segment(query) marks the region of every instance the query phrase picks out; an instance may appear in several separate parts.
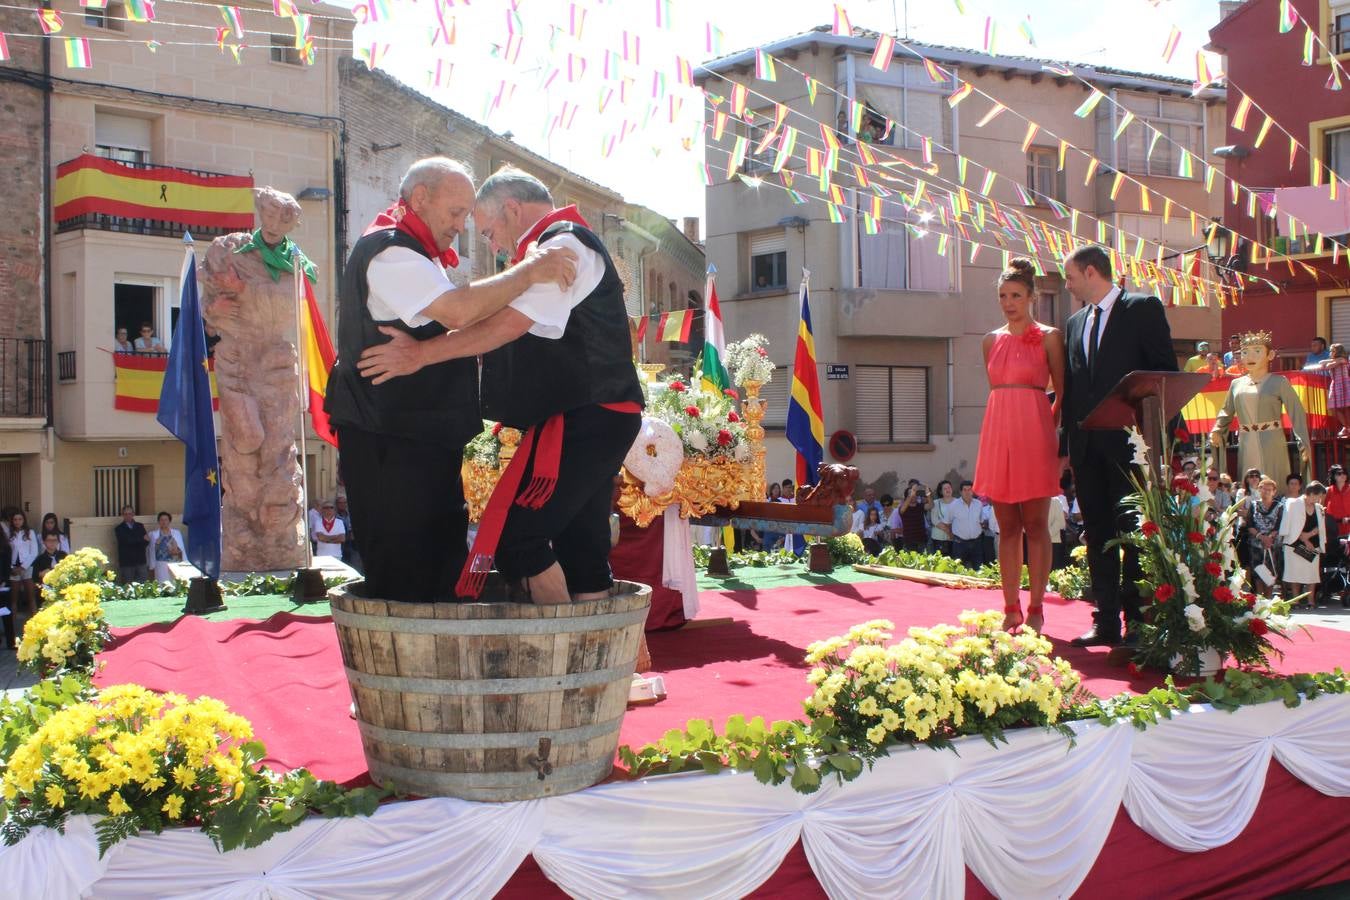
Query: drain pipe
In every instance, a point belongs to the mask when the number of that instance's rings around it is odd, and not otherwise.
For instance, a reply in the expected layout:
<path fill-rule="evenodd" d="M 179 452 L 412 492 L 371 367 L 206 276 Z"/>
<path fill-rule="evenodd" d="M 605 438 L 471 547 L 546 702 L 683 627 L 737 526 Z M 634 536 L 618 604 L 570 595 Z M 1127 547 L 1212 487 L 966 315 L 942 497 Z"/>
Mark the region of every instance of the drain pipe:
<path fill-rule="evenodd" d="M 43 222 L 40 232 L 41 236 L 43 275 L 42 314 L 44 370 L 43 377 L 46 428 L 49 432 L 54 427 L 53 376 L 53 294 L 52 277 L 53 269 L 51 244 L 53 232 L 53 168 L 51 161 L 52 93 L 51 69 L 52 65 L 52 41 L 44 40 L 42 55 L 43 128 L 42 139 L 42 208 Z M 43 8 L 50 8 L 50 4 L 43 4 Z"/>
<path fill-rule="evenodd" d="M 946 414 L 947 420 L 947 436 L 949 441 L 954 439 L 954 338 L 949 337 L 946 342 L 946 360 L 947 394 Z"/>

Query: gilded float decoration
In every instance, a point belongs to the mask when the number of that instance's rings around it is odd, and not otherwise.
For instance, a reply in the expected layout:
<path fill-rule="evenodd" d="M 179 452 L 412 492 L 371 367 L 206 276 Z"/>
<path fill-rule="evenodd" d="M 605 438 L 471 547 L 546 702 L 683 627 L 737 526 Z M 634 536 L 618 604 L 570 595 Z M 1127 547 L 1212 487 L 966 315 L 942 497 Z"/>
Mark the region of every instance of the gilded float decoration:
<path fill-rule="evenodd" d="M 727 348 L 727 365 L 735 383 L 745 390 L 744 401 L 734 389 L 719 393 L 702 383 L 699 371 L 690 379 L 674 376 L 659 378 L 664 366 L 644 363 L 638 367 L 647 402 L 642 430 L 625 460 L 618 509 L 644 527 L 675 504 L 683 518 L 712 514 L 719 507 L 735 509 L 742 500 L 764 498 L 763 402 L 758 396 L 763 384 L 772 379 L 773 365 L 768 361 L 764 337 L 755 335 Z M 477 522 L 497 481 L 520 441 L 520 432 L 486 421 L 484 429 L 465 449 L 462 472 L 470 519 Z"/>

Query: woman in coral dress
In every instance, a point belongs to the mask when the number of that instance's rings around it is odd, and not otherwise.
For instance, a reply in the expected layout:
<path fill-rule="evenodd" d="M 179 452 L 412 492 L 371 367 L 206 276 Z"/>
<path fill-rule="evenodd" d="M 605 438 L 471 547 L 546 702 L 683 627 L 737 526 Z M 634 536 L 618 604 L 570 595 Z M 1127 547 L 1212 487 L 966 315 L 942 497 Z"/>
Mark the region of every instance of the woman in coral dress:
<path fill-rule="evenodd" d="M 1038 632 L 1044 623 L 1043 602 L 1051 561 L 1051 548 L 1047 522 L 1050 499 L 1060 493 L 1060 467 L 1056 426 L 1063 389 L 1066 347 L 1060 330 L 1037 323 L 1030 315 L 1035 296 L 1034 265 L 1029 259 L 1016 258 L 998 281 L 999 304 L 1008 323 L 985 336 L 983 348 L 990 389 L 980 442 L 975 475 L 975 492 L 991 499 L 999 527 L 999 558 L 1005 605 L 1005 631 L 1023 625 Z M 1030 581 L 1030 600 L 1024 621 L 1019 595 L 1025 533 Z M 1045 390 L 1052 382 L 1057 399 L 1052 403 Z"/>

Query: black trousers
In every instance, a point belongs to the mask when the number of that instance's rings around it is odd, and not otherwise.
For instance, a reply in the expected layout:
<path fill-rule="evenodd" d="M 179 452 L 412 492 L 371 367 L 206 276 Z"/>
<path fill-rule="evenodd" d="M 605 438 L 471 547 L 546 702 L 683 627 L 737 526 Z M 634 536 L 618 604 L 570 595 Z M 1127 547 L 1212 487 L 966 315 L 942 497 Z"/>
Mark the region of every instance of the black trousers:
<path fill-rule="evenodd" d="M 609 518 L 613 499 L 614 479 L 640 428 L 641 416 L 591 406 L 565 413 L 562 454 L 557 482 L 551 498 L 539 509 L 528 509 L 513 503 L 509 511 L 495 557 L 496 568 L 506 579 L 514 581 L 540 574 L 556 562 L 562 567 L 570 593 L 606 591 L 613 583 L 609 563 L 610 541 Z"/>
<path fill-rule="evenodd" d="M 344 427 L 339 427 L 340 469 L 346 489 L 357 551 L 364 565 L 366 597 L 405 601 L 453 600 L 454 584 L 467 557 L 467 519 L 461 474 L 462 450 Z"/>
<path fill-rule="evenodd" d="M 1136 516 L 1122 509 L 1121 502 L 1133 489 L 1123 468 L 1116 460 L 1095 452 L 1090 443 L 1085 451 L 1072 459 L 1075 487 L 1083 518 L 1092 595 L 1097 607 L 1094 616 L 1098 633 L 1110 637 L 1120 637 L 1122 612 L 1127 626 L 1140 620 L 1140 602 L 1136 583 L 1142 576 L 1137 550 L 1125 548 L 1122 562 L 1120 549 L 1105 549 L 1106 542 L 1136 529 Z"/>

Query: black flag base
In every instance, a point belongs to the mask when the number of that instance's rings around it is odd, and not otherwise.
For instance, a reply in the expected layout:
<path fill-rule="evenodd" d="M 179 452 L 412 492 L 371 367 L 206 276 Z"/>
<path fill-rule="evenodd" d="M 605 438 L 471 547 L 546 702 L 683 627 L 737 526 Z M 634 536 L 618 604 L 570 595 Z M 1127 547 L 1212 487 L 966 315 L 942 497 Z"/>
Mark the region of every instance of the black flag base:
<path fill-rule="evenodd" d="M 297 569 L 293 585 L 293 601 L 298 604 L 303 603 L 326 601 L 327 597 L 323 571 L 316 568 L 302 568 Z"/>
<path fill-rule="evenodd" d="M 219 584 L 216 580 L 206 577 L 195 577 L 190 580 L 190 584 L 187 602 L 183 610 L 184 614 L 200 615 L 227 609 L 222 597 Z"/>

